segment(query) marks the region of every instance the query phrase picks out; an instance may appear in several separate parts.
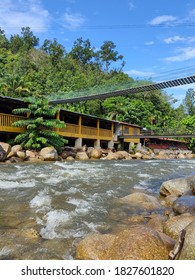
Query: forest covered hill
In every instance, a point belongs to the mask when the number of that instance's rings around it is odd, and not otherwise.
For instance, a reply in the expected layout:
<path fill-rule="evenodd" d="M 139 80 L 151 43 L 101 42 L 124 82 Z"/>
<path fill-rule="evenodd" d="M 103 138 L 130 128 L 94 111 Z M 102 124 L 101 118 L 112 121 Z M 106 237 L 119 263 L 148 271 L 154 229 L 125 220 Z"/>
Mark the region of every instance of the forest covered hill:
<path fill-rule="evenodd" d="M 104 41 L 98 50 L 92 45 L 89 39 L 78 38 L 74 43 L 71 50 L 67 53 L 66 48 L 55 39 L 51 40 L 45 39 L 42 45 L 39 45 L 39 38 L 35 36 L 29 27 L 23 27 L 20 34 L 14 34 L 7 38 L 5 34 L 4 30 L 0 29 L 0 95 L 18 98 L 33 96 L 37 94 L 41 94 L 50 100 L 58 98 L 66 98 L 74 96 L 78 94 L 82 95 L 100 92 L 106 92 L 151 83 L 151 81 L 135 80 L 123 72 L 125 61 L 123 55 L 118 53 L 116 45 L 111 41 Z M 164 91 L 160 90 L 108 98 L 104 100 L 94 100 L 83 102 L 76 104 L 62 105 L 67 109 L 110 119 L 133 123 L 149 129 L 165 129 L 171 132 L 181 133 L 186 129 L 190 131 L 195 130 L 195 91 L 190 88 L 186 91 L 185 98 L 180 106 L 175 108 L 175 99 Z M 190 142 L 195 143 L 194 138 Z"/>

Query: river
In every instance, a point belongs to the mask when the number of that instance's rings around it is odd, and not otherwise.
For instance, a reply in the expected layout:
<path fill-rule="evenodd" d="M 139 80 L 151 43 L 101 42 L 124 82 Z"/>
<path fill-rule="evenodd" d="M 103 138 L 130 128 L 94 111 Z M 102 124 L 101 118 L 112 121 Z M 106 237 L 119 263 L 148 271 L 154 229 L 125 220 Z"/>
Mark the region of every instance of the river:
<path fill-rule="evenodd" d="M 159 196 L 159 189 L 163 181 L 171 179 L 195 174 L 195 159 L 187 160 L 157 160 L 108 161 L 102 160 L 92 161 L 60 162 L 36 164 L 29 163 L 19 164 L 0 164 L 0 259 L 74 259 L 75 249 L 78 241 L 89 233 L 96 231 L 111 232 L 115 230 L 123 218 L 116 204 L 118 198 L 122 197 L 134 192 L 143 192 L 157 196 Z M 41 238 L 37 237 L 35 232 L 35 238 L 28 238 L 27 233 L 33 234 L 33 230 L 39 231 Z M 130 215 L 135 213 L 127 213 Z"/>

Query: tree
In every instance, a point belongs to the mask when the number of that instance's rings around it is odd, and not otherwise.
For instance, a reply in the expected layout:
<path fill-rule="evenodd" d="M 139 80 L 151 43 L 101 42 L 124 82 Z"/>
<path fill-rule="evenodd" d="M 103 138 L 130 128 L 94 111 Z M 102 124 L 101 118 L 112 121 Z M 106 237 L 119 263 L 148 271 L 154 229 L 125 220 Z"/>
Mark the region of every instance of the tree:
<path fill-rule="evenodd" d="M 189 133 L 193 133 L 191 132 L 195 131 L 195 115 L 193 116 L 189 116 L 185 118 L 182 121 L 182 125 L 183 123 L 186 127 Z M 192 151 L 195 152 L 195 138 L 191 138 L 190 140 L 190 144 L 189 146 Z"/>
<path fill-rule="evenodd" d="M 9 47 L 10 51 L 14 54 L 18 53 L 23 46 L 24 43 L 22 39 L 19 35 L 11 35 L 10 38 Z"/>
<path fill-rule="evenodd" d="M 0 27 L 0 48 L 4 48 L 7 49 L 8 47 L 8 43 L 9 45 L 8 39 L 6 38 L 4 30 L 3 31 Z"/>
<path fill-rule="evenodd" d="M 28 50 L 34 47 L 38 46 L 39 42 L 39 38 L 36 37 L 30 29 L 30 27 L 22 27 L 22 31 L 21 31 L 23 43 L 23 45 L 26 51 L 27 50 Z"/>
<path fill-rule="evenodd" d="M 24 132 L 16 136 L 15 142 L 20 144 L 25 149 L 32 149 L 39 150 L 43 147 L 49 146 L 53 146 L 55 148 L 59 151 L 63 145 L 67 142 L 64 138 L 57 134 L 55 128 L 65 128 L 65 123 L 61 121 L 54 118 L 59 109 L 55 108 L 51 108 L 48 103 L 47 99 L 40 95 L 36 98 L 26 98 L 25 101 L 28 102 L 28 107 L 24 108 L 14 109 L 13 113 L 21 115 L 22 114 L 26 114 L 30 116 L 26 119 L 17 121 L 12 124 L 15 127 L 22 127 L 26 130 Z"/>
<path fill-rule="evenodd" d="M 190 115 L 190 116 L 194 116 L 195 114 L 195 90 L 191 88 L 186 92 L 186 95 L 183 102 L 184 104 L 185 110 L 186 108 L 186 113 Z"/>
<path fill-rule="evenodd" d="M 105 64 L 105 70 L 107 74 L 109 70 L 109 66 L 110 66 L 112 62 L 117 62 L 115 61 L 122 60 L 123 58 L 123 56 L 118 54 L 118 51 L 115 51 L 116 45 L 111 41 L 105 41 L 101 47 L 99 52 L 99 56 L 103 64 Z"/>
<path fill-rule="evenodd" d="M 84 40 L 81 38 L 83 37 L 79 38 L 75 41 L 72 49 L 70 53 L 69 53 L 72 58 L 77 60 L 77 61 L 83 65 L 89 64 L 91 62 L 95 55 L 94 50 L 96 48 L 92 48 L 89 39 L 85 40 Z"/>
<path fill-rule="evenodd" d="M 42 50 L 49 55 L 50 58 L 53 66 L 55 67 L 57 66 L 61 63 L 62 59 L 63 58 L 65 53 L 65 49 L 62 45 L 58 43 L 56 39 L 53 40 L 53 42 L 49 40 L 46 39 L 43 44 L 41 48 L 41 50 Z"/>

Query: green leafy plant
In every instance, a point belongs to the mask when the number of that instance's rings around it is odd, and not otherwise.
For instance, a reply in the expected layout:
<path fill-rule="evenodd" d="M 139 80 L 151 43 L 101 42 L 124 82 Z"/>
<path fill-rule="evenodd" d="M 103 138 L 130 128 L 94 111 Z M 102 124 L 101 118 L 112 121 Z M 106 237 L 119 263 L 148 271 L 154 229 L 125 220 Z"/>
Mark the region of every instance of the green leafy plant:
<path fill-rule="evenodd" d="M 25 149 L 30 149 L 39 150 L 44 147 L 49 146 L 53 146 L 56 150 L 60 151 L 61 147 L 68 142 L 56 132 L 56 129 L 65 127 L 65 123 L 55 118 L 56 114 L 58 113 L 59 109 L 55 108 L 52 108 L 49 104 L 47 99 L 40 95 L 41 96 L 30 98 L 26 98 L 25 100 L 28 104 L 27 108 L 22 108 L 14 109 L 13 112 L 14 114 L 23 115 L 27 115 L 28 117 L 24 119 L 17 121 L 12 124 L 15 127 L 20 127 L 24 128 L 24 132 L 16 136 L 14 142 L 20 144 Z"/>

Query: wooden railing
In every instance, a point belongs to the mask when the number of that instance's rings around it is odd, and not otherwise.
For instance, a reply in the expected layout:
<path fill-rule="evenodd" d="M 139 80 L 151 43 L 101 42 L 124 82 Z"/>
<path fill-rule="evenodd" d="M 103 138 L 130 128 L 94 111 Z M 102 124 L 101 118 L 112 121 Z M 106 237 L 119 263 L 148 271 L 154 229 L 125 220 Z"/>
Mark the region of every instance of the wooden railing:
<path fill-rule="evenodd" d="M 25 117 L 13 115 L 0 113 L 0 131 L 7 132 L 22 132 L 24 129 L 20 127 L 13 127 L 12 124 L 13 123 L 19 120 L 21 120 L 25 118 Z"/>
<path fill-rule="evenodd" d="M 113 138 L 112 131 L 107 129 L 100 129 L 99 134 L 100 138 L 103 137 Z"/>
<path fill-rule="evenodd" d="M 78 125 L 67 123 L 65 123 L 66 127 L 62 129 L 59 129 L 59 134 L 65 137 L 72 137 L 77 138 L 75 137 L 81 138 L 107 140 L 112 140 L 113 137 L 112 132 L 111 130 L 105 129 L 101 129 L 101 127 L 98 131 L 98 128 L 86 126 L 81 126 L 81 127 Z"/>
<path fill-rule="evenodd" d="M 85 126 L 80 126 L 75 124 L 65 123 L 65 128 L 60 129 L 56 129 L 56 132 L 65 137 L 82 138 L 93 139 L 108 140 L 108 141 L 113 139 L 112 131 L 108 129 L 104 129 L 100 128 Z M 7 114 L 0 113 L 0 131 L 5 132 L 14 132 L 19 133 L 24 131 L 24 129 L 19 127 L 13 127 L 12 124 L 13 123 L 19 120 L 24 119 L 25 119 L 25 117 Z"/>

